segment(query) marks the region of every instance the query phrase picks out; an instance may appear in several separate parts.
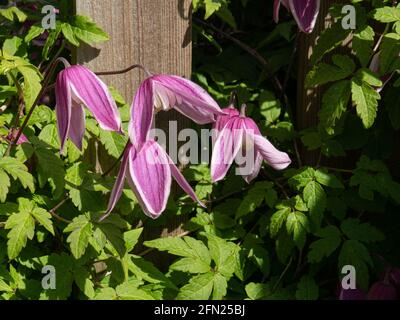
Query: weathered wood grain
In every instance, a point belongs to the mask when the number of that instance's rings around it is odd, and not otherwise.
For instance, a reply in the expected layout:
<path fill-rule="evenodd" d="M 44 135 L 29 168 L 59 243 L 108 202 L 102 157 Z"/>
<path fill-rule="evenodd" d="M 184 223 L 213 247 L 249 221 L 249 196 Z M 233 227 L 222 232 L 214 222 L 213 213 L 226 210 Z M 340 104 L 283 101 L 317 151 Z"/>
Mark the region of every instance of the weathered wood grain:
<path fill-rule="evenodd" d="M 191 76 L 192 55 L 191 38 L 191 0 L 76 0 L 76 13 L 89 16 L 110 35 L 110 41 L 94 48 L 87 46 L 82 46 L 76 51 L 75 58 L 77 63 L 85 65 L 98 72 L 103 71 L 120 70 L 134 64 L 141 64 L 154 73 L 174 74 L 188 78 Z M 130 105 L 136 90 L 145 75 L 142 70 L 136 69 L 128 73 L 112 76 L 101 76 L 104 81 L 118 90 Z M 164 228 L 145 228 L 145 238 L 153 238 L 160 235 L 173 235 L 181 232 L 182 217 L 173 217 Z M 162 113 L 157 115 L 156 126 L 167 131 L 169 120 L 178 120 L 178 129 L 190 126 L 190 121 L 175 112 Z M 90 160 L 100 163 L 103 171 L 111 163 L 100 146 L 91 146 L 90 155 Z"/>

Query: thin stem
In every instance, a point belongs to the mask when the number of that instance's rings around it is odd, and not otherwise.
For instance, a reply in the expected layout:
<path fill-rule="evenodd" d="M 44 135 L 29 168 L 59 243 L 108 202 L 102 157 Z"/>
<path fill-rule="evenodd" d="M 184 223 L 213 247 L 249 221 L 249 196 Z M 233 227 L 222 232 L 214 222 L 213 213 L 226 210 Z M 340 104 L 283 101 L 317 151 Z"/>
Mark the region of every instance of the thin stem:
<path fill-rule="evenodd" d="M 125 146 L 123 151 L 119 157 L 113 164 L 110 168 L 103 173 L 102 176 L 103 177 L 107 176 L 117 165 L 122 159 L 130 143 L 129 139 Z"/>
<path fill-rule="evenodd" d="M 50 210 L 49 211 L 49 212 L 52 216 L 58 220 L 69 224 L 69 223 L 73 222 L 67 219 L 63 218 L 56 213 L 56 212 L 64 203 L 68 201 L 68 195 L 65 195 L 63 199 L 53 208 Z"/>
<path fill-rule="evenodd" d="M 95 74 L 100 76 L 103 75 L 114 75 L 123 74 L 128 72 L 136 68 L 140 68 L 141 69 L 145 72 L 148 77 L 151 77 L 152 75 L 152 74 L 148 69 L 143 66 L 139 64 L 135 64 L 125 69 L 115 71 L 111 71 L 95 72 Z"/>
<path fill-rule="evenodd" d="M 299 150 L 298 145 L 296 138 L 294 138 L 293 141 L 294 148 L 296 157 L 298 164 L 299 168 L 303 167 L 302 162 Z"/>
<path fill-rule="evenodd" d="M 389 22 L 388 25 L 387 23 L 383 32 L 380 36 L 374 48 L 373 49 L 373 53 L 376 53 L 379 48 L 384 37 L 389 30 L 390 26 Z"/>
<path fill-rule="evenodd" d="M 324 166 L 325 169 L 332 171 L 340 172 L 345 173 L 353 173 L 353 170 L 348 169 L 344 169 L 329 167 Z"/>
<path fill-rule="evenodd" d="M 20 118 L 23 112 L 24 104 L 23 90 L 17 78 L 11 73 L 9 74 L 15 85 L 17 89 L 19 98 L 19 104 L 17 113 L 15 119 L 14 126 L 10 129 L 11 135 L 11 139 L 13 139 L 15 130 L 18 126 Z M 10 145 L 9 145 L 4 155 L 8 157 L 11 150 Z"/>
<path fill-rule="evenodd" d="M 31 117 L 34 111 L 37 106 L 43 95 L 47 90 L 51 77 L 59 61 L 64 63 L 64 65 L 69 65 L 69 63 L 65 58 L 59 57 L 55 59 L 53 59 L 53 60 L 50 64 L 49 72 L 46 74 L 42 88 L 31 107 L 23 123 L 20 128 L 19 127 L 18 133 L 14 139 L 12 141 L 7 150 L 7 152 L 10 152 L 13 147 L 14 147 L 21 136 Z"/>
<path fill-rule="evenodd" d="M 281 274 L 279 278 L 275 284 L 272 290 L 272 292 L 275 292 L 279 285 L 283 279 L 285 275 L 289 269 L 293 261 L 293 257 L 292 255 L 288 263 L 285 268 Z"/>

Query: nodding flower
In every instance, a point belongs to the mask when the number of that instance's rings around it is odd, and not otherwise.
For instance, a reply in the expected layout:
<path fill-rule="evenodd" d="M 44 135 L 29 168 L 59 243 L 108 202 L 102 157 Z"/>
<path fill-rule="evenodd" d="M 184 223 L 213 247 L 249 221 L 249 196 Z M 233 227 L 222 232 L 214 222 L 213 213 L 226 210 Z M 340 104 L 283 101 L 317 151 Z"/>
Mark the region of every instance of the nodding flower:
<path fill-rule="evenodd" d="M 222 110 L 229 115 L 220 116 L 213 128 L 218 131 L 216 140 L 213 149 L 211 164 L 211 174 L 214 182 L 221 180 L 224 178 L 233 162 L 238 155 L 245 154 L 245 159 L 251 163 L 245 163 L 248 168 L 247 172 L 242 177 L 249 183 L 257 176 L 261 168 L 264 159 L 273 169 L 282 170 L 289 166 L 291 161 L 287 154 L 276 149 L 267 139 L 263 137 L 256 123 L 250 118 L 245 115 L 246 105 L 243 105 L 240 113 L 231 107 Z"/>
<path fill-rule="evenodd" d="M 68 66 L 58 74 L 55 87 L 56 99 L 56 110 L 58 130 L 61 143 L 61 153 L 63 150 L 68 137 L 81 151 L 82 147 L 82 143 L 85 131 L 85 115 L 84 106 L 87 107 L 99 124 L 102 129 L 109 131 L 114 131 L 122 133 L 120 115 L 116 104 L 107 87 L 97 75 L 85 67 L 77 65 Z"/>
<path fill-rule="evenodd" d="M 218 115 L 224 114 L 221 110 L 218 105 L 206 91 L 198 85 L 184 78 L 172 75 L 152 75 L 142 82 L 135 96 L 131 109 L 131 119 L 129 127 L 130 138 L 132 143 L 140 148 L 148 139 L 148 135 L 153 123 L 155 113 L 159 111 L 167 111 L 173 108 L 194 121 L 199 124 L 206 124 L 215 122 Z"/>
<path fill-rule="evenodd" d="M 120 197 L 126 180 L 135 194 L 145 214 L 154 219 L 158 218 L 166 208 L 171 188 L 172 176 L 180 187 L 195 201 L 204 207 L 204 205 L 197 197 L 192 188 L 172 160 L 160 145 L 155 140 L 147 140 L 140 149 L 130 143 L 125 150 L 117 179 L 111 194 L 108 207 L 107 212 L 103 219 L 111 213 Z"/>
<path fill-rule="evenodd" d="M 274 18 L 275 22 L 279 22 L 279 10 L 282 3 L 292 14 L 297 23 L 300 30 L 305 33 L 311 33 L 314 29 L 319 12 L 320 6 L 320 0 L 274 0 Z"/>

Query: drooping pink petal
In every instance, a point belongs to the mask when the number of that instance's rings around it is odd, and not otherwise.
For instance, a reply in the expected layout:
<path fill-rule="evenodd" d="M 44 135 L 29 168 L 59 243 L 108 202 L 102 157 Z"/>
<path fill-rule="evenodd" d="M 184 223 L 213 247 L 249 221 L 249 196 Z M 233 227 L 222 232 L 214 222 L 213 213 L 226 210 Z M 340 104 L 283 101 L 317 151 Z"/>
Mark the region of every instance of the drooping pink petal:
<path fill-rule="evenodd" d="M 68 82 L 67 75 L 64 70 L 58 74 L 55 88 L 56 102 L 56 112 L 58 132 L 59 134 L 61 146 L 61 152 L 63 152 L 66 140 L 68 136 L 70 124 L 71 116 L 72 99 L 71 88 Z"/>
<path fill-rule="evenodd" d="M 291 161 L 287 153 L 278 150 L 265 138 L 263 136 L 246 131 L 247 134 L 252 134 L 254 139 L 255 146 L 258 151 L 267 163 L 268 165 L 277 170 L 282 170 L 286 168 L 290 165 Z"/>
<path fill-rule="evenodd" d="M 279 14 L 281 2 L 281 0 L 274 0 L 274 12 L 273 17 L 275 22 L 278 23 L 279 21 Z"/>
<path fill-rule="evenodd" d="M 154 110 L 153 89 L 153 85 L 151 79 L 146 79 L 140 86 L 134 98 L 131 108 L 131 118 L 129 126 L 129 133 L 131 141 L 136 147 L 141 147 L 146 141 L 153 122 Z"/>
<path fill-rule="evenodd" d="M 205 124 L 214 122 L 217 115 L 223 114 L 217 103 L 214 100 L 203 88 L 193 82 L 178 76 L 162 75 L 156 75 L 151 78 L 154 83 L 154 96 L 159 95 L 161 100 L 168 103 L 170 108 L 174 108 L 197 123 L 200 124 Z M 159 90 L 161 86 L 163 89 Z M 165 105 L 163 109 L 167 108 Z"/>
<path fill-rule="evenodd" d="M 227 123 L 220 133 L 213 148 L 211 163 L 211 172 L 212 180 L 215 182 L 219 181 L 223 179 L 227 173 L 235 158 L 242 146 L 243 132 L 242 128 L 240 127 L 241 119 L 238 117 L 234 117 Z"/>
<path fill-rule="evenodd" d="M 207 207 L 198 199 L 198 198 L 196 194 L 190 185 L 177 167 L 173 162 L 171 158 L 166 154 L 166 155 L 168 159 L 171 172 L 171 173 L 175 180 L 179 185 L 185 192 L 187 194 L 196 202 L 201 206 L 205 208 Z"/>
<path fill-rule="evenodd" d="M 85 132 L 85 112 L 82 106 L 78 104 L 73 103 L 73 107 L 71 109 L 71 119 L 69 133 L 69 137 L 74 144 L 76 145 L 79 150 L 82 150 L 82 145 Z"/>
<path fill-rule="evenodd" d="M 248 184 L 252 183 L 250 182 L 255 179 L 258 175 L 262 166 L 263 158 L 259 152 L 256 152 L 254 159 L 255 159 L 252 171 L 248 174 L 243 176 L 243 178 Z"/>
<path fill-rule="evenodd" d="M 121 121 L 117 106 L 107 87 L 101 79 L 90 70 L 80 65 L 74 65 L 62 71 L 67 74 L 67 78 L 75 97 L 79 99 L 78 103 L 83 103 L 91 112 L 98 122 L 101 128 L 105 130 L 121 132 Z"/>
<path fill-rule="evenodd" d="M 131 149 L 133 149 L 131 145 L 130 145 L 125 149 L 124 154 L 121 163 L 117 178 L 110 196 L 108 206 L 106 213 L 102 218 L 103 221 L 110 213 L 111 213 L 121 196 L 127 174 L 128 165 Z"/>
<path fill-rule="evenodd" d="M 171 172 L 169 162 L 163 149 L 154 141 L 147 141 L 137 153 L 134 148 L 131 149 L 129 157 L 129 173 L 134 191 L 142 204 L 142 208 L 146 215 L 154 219 L 160 216 L 161 213 L 165 210 L 171 187 Z"/>
<path fill-rule="evenodd" d="M 311 33 L 315 26 L 319 12 L 320 6 L 320 0 L 288 0 L 289 5 L 292 13 L 301 31 L 307 33 Z"/>

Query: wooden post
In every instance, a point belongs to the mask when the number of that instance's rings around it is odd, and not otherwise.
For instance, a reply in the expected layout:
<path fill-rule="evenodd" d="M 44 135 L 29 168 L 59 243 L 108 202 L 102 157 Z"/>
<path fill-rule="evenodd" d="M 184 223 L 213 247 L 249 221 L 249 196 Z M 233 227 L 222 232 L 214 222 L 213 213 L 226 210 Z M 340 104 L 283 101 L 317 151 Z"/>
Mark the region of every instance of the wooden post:
<path fill-rule="evenodd" d="M 134 64 L 141 64 L 154 73 L 174 74 L 188 78 L 191 76 L 192 53 L 191 44 L 191 0 L 76 0 L 76 13 L 89 16 L 110 35 L 110 41 L 95 48 L 83 46 L 76 51 L 76 62 L 87 66 L 96 71 L 107 71 L 123 69 Z M 102 77 L 104 81 L 118 90 L 130 105 L 137 88 L 146 75 L 141 70 L 136 69 L 126 74 Z M 168 124 L 170 120 L 178 120 L 178 130 L 190 126 L 190 121 L 175 112 L 162 112 L 157 115 L 157 127 L 163 129 L 168 134 Z M 164 229 L 151 228 L 150 235 L 145 227 L 145 238 L 153 238 L 164 234 L 172 235 L 180 232 L 181 217 L 174 217 Z M 94 147 L 92 160 L 103 157 Z"/>
<path fill-rule="evenodd" d="M 323 88 L 320 87 L 308 89 L 305 88 L 305 79 L 307 74 L 310 70 L 310 58 L 312 54 L 314 46 L 321 32 L 331 25 L 332 21 L 330 16 L 328 13 L 330 6 L 336 3 L 348 4 L 348 0 L 323 0 L 321 2 L 320 13 L 315 27 L 313 33 L 308 35 L 303 33 L 300 35 L 298 53 L 298 63 L 299 67 L 298 72 L 297 103 L 296 115 L 297 127 L 300 130 L 308 128 L 317 124 L 318 122 L 318 114 L 321 104 L 323 92 Z M 308 151 L 302 146 L 300 151 L 304 165 L 314 165 L 317 163 L 319 155 L 317 152 Z"/>

